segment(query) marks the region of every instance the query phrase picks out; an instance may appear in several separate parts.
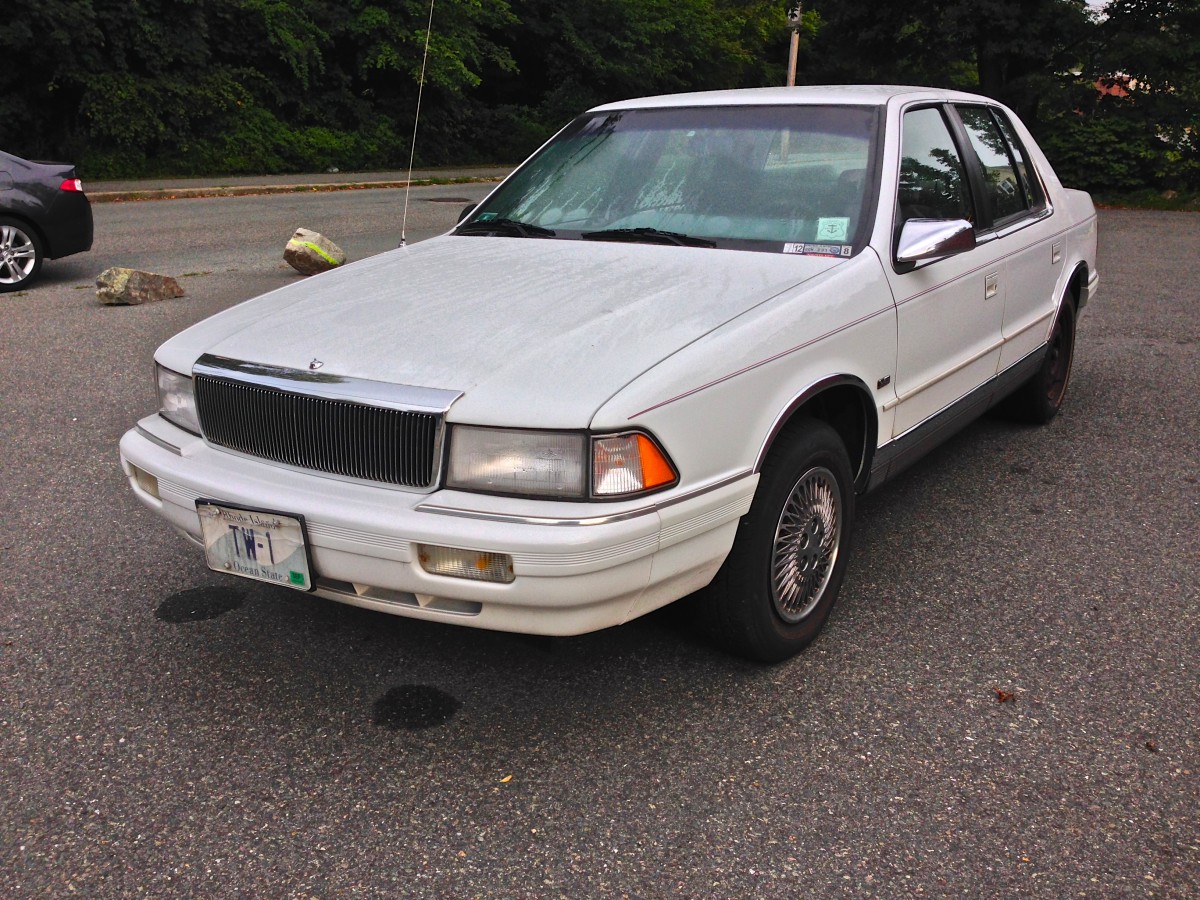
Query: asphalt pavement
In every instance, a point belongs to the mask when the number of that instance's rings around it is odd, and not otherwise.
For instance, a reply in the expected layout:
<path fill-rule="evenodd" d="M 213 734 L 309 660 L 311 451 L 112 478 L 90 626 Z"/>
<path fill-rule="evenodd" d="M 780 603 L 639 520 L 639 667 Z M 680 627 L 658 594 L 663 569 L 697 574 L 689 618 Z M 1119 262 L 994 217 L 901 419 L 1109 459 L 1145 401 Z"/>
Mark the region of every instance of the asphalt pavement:
<path fill-rule="evenodd" d="M 692 631 L 686 602 L 617 629 L 566 640 L 531 639 L 403 620 L 209 572 L 194 549 L 135 501 L 118 468 L 119 435 L 155 407 L 150 358 L 156 344 L 196 319 L 298 277 L 280 258 L 288 235 L 300 224 L 325 232 L 358 260 L 396 245 L 404 192 L 367 190 L 96 205 L 97 244 L 90 254 L 49 263 L 40 286 L 0 300 L 0 896 L 569 897 L 1200 897 L 1200 454 L 1200 286 L 1194 276 L 1200 215 L 1102 210 L 1100 294 L 1080 322 L 1074 376 L 1063 415 L 1043 429 L 984 418 L 863 503 L 843 594 L 824 635 L 805 653 L 774 668 L 729 659 Z M 94 297 L 94 275 L 116 263 L 179 275 L 188 296 L 143 307 L 102 308 Z M 444 231 L 486 183 L 414 189 L 407 225 L 411 241 Z"/>

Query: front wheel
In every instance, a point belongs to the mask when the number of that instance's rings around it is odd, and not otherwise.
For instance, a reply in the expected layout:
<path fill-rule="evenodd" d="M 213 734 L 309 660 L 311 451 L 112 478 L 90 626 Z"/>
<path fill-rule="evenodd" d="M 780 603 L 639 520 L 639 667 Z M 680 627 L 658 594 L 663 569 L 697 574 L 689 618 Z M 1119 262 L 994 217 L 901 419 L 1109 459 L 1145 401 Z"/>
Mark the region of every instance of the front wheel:
<path fill-rule="evenodd" d="M 846 449 L 837 433 L 823 421 L 805 420 L 794 425 L 774 449 L 763 468 L 754 501 L 739 526 L 733 548 L 712 584 L 703 591 L 701 608 L 713 637 L 732 653 L 765 662 L 783 661 L 808 645 L 819 634 L 833 606 L 844 575 L 854 508 L 853 478 Z"/>
<path fill-rule="evenodd" d="M 29 227 L 13 219 L 0 217 L 0 292 L 10 292 L 24 288 L 35 278 L 41 267 L 44 254 L 40 239 Z"/>

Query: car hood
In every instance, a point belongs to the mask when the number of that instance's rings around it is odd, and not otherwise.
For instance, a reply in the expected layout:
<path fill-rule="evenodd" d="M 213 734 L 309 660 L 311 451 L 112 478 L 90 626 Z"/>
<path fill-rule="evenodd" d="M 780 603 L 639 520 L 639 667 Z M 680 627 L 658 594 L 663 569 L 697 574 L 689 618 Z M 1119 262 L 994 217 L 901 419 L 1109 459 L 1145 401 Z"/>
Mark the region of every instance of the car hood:
<path fill-rule="evenodd" d="M 841 262 L 823 257 L 652 245 L 447 235 L 386 253 L 269 293 L 201 322 L 164 344 L 155 356 L 164 366 L 188 373 L 199 354 L 208 353 L 237 360 L 303 370 L 319 358 L 322 373 L 463 392 L 449 414 L 452 421 L 582 429 L 605 400 L 660 361 L 747 310 Z"/>

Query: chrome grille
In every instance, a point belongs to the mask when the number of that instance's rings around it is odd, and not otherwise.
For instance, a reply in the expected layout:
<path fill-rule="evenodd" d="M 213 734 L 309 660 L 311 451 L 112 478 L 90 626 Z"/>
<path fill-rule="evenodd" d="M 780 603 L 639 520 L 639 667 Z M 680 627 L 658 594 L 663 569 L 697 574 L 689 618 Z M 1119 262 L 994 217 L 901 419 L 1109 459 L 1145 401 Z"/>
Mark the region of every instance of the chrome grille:
<path fill-rule="evenodd" d="M 430 487 L 438 469 L 437 461 L 442 415 L 365 405 L 347 401 L 321 398 L 219 378 L 197 375 L 194 386 L 203 434 L 212 443 L 264 459 L 339 475 L 418 488 Z"/>

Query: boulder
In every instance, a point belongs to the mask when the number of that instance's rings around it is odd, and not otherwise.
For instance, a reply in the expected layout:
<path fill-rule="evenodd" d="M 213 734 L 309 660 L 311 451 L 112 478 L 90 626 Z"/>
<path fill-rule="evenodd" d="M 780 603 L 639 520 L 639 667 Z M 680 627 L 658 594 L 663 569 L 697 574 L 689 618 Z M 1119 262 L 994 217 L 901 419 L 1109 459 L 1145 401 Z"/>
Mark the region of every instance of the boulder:
<path fill-rule="evenodd" d="M 97 279 L 97 296 L 101 303 L 107 305 L 135 305 L 184 296 L 184 291 L 174 277 L 120 267 L 111 267 L 100 274 Z"/>
<path fill-rule="evenodd" d="M 288 242 L 284 252 L 284 258 L 294 269 L 305 275 L 317 274 L 340 266 L 346 262 L 346 254 L 336 244 L 317 232 L 300 227 Z"/>

